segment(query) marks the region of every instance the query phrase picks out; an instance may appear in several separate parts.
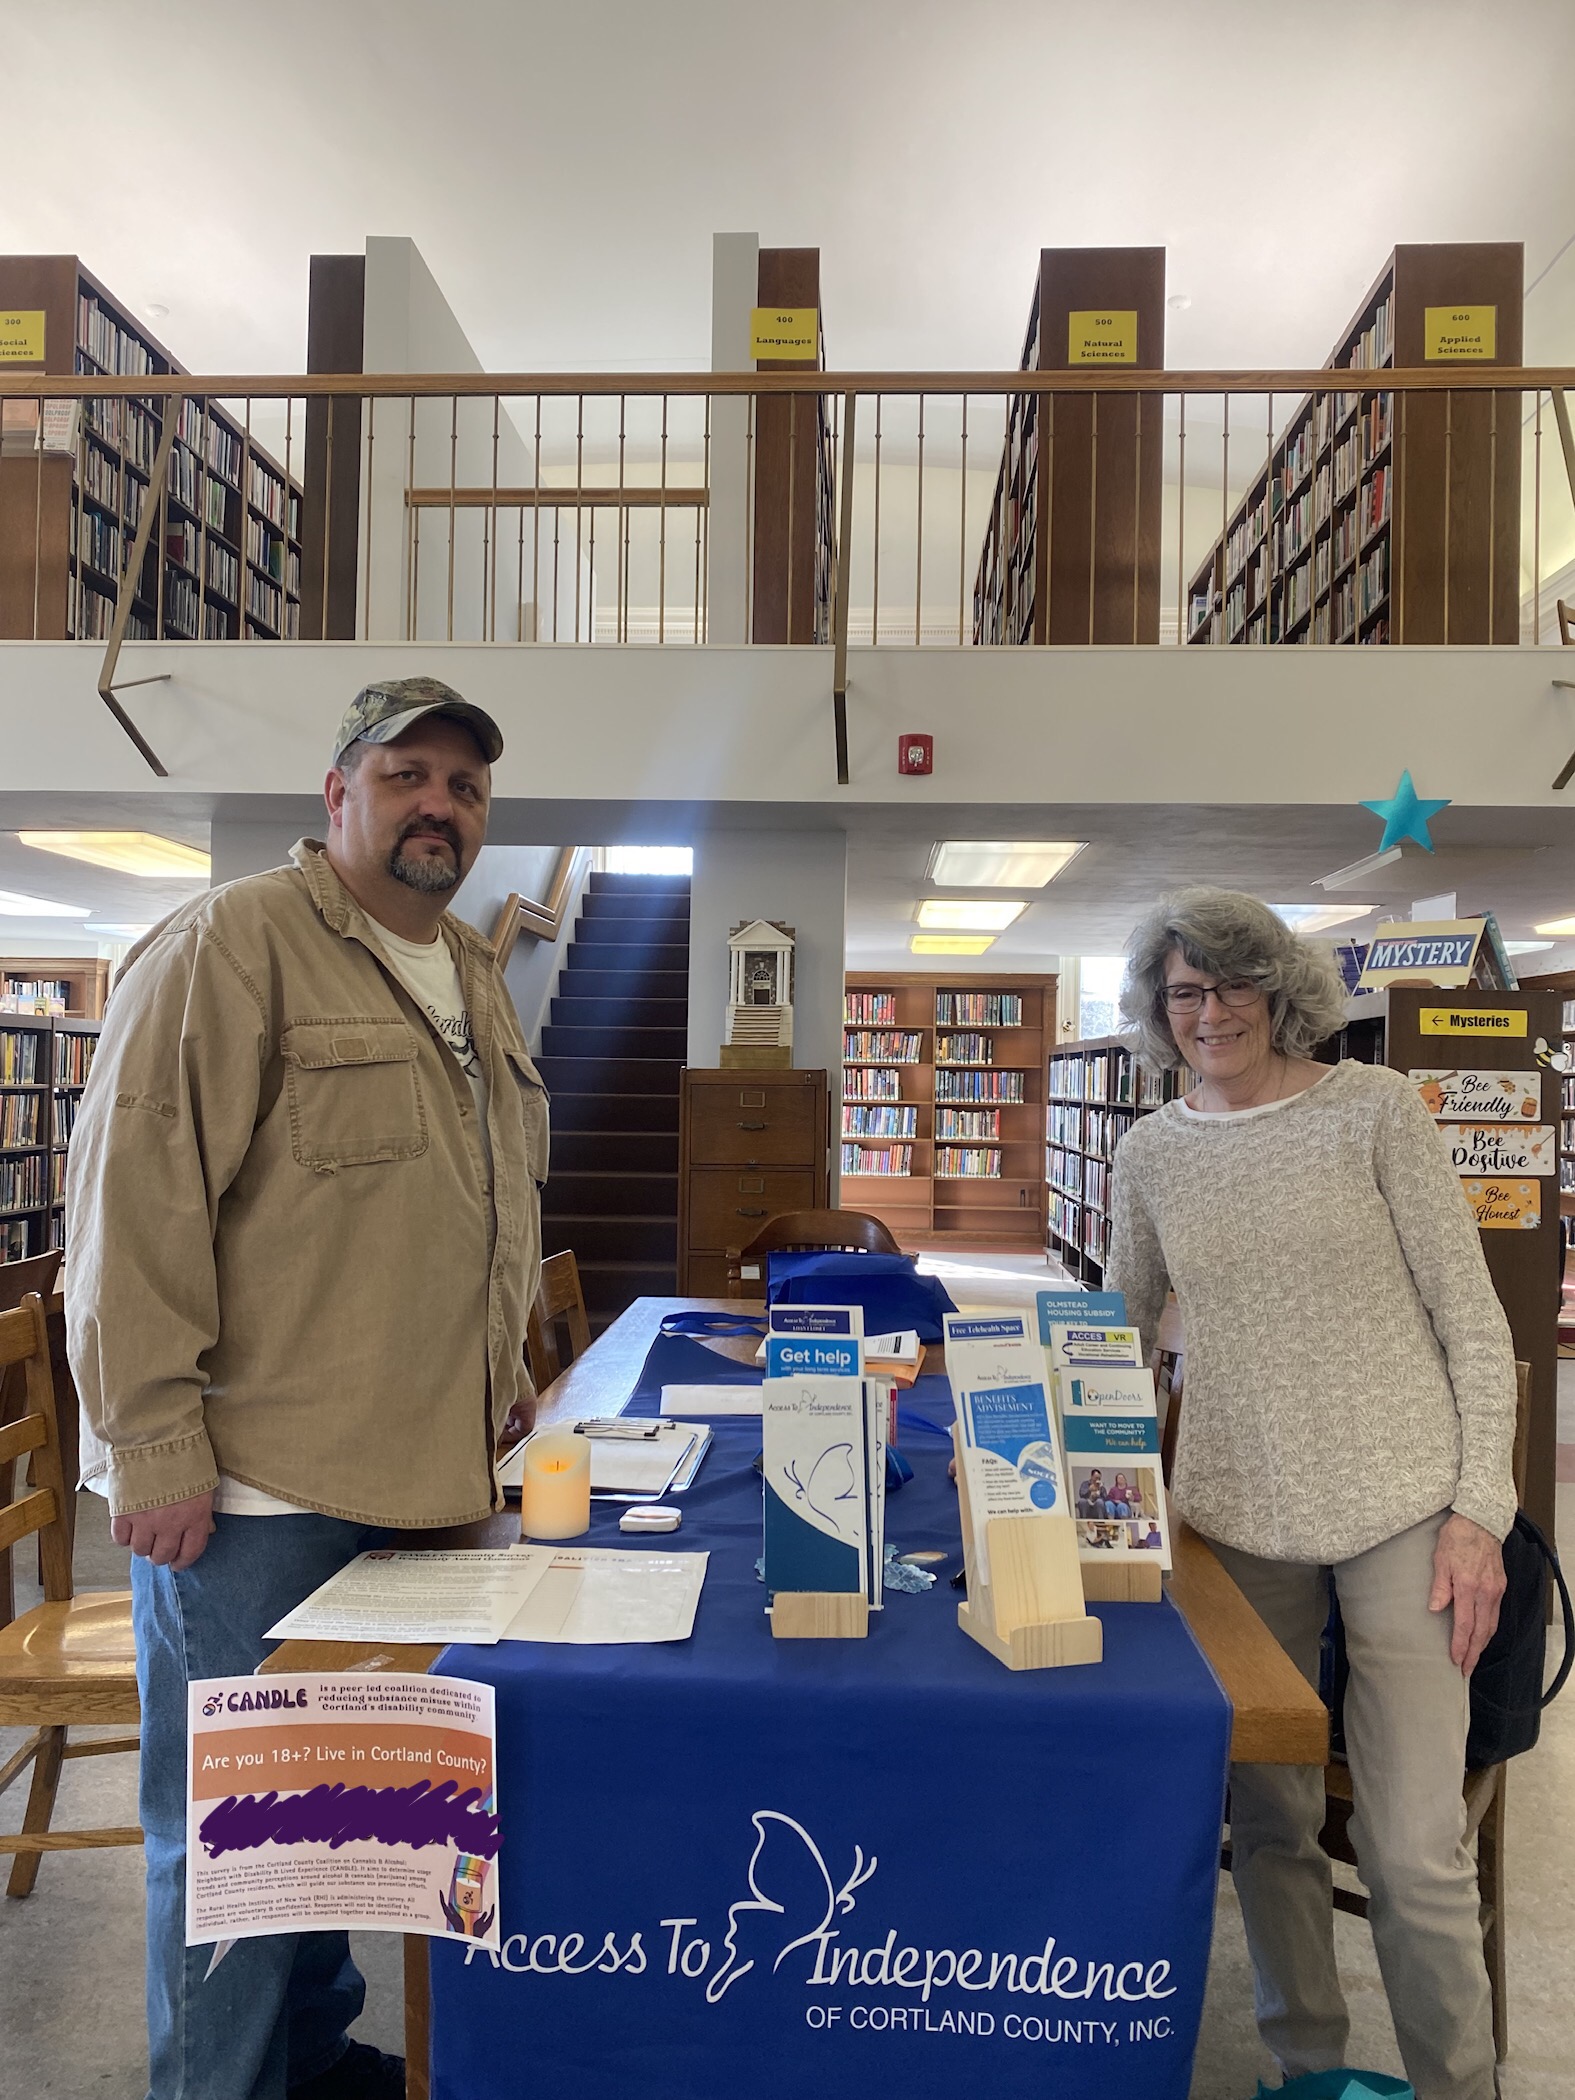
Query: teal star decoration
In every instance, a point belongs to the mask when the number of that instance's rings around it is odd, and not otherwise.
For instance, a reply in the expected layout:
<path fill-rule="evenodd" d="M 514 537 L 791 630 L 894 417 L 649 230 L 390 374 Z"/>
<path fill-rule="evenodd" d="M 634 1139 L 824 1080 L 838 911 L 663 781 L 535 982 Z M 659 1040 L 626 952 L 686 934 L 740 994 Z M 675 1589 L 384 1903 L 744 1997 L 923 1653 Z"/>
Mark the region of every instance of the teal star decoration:
<path fill-rule="evenodd" d="M 1360 805 L 1384 819 L 1384 830 L 1378 851 L 1385 852 L 1405 839 L 1412 839 L 1430 853 L 1435 850 L 1427 829 L 1431 819 L 1450 805 L 1448 799 L 1423 799 L 1417 794 L 1408 768 L 1402 774 L 1394 796 L 1387 800 L 1367 800 Z"/>

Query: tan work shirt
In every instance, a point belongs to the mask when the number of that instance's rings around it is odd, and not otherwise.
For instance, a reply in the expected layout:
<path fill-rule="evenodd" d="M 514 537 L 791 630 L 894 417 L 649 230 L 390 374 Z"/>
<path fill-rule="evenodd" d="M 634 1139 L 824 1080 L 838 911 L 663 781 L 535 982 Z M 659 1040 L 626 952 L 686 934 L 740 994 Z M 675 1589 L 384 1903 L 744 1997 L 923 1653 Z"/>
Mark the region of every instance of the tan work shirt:
<path fill-rule="evenodd" d="M 455 956 L 487 1085 L 492 1185 L 471 1087 L 436 1029 L 378 952 L 374 932 L 314 841 L 302 841 L 286 867 L 220 887 L 170 917 L 133 950 L 116 985 L 72 1140 L 66 1306 L 70 1357 L 84 1412 L 84 1477 L 106 1476 L 112 1512 L 130 1513 L 208 1491 L 221 1473 L 309 1509 L 369 1523 L 421 1528 L 469 1522 L 501 1506 L 492 1460 L 496 1436 L 513 1402 L 529 1393 L 522 1344 L 540 1267 L 539 1187 L 547 1173 L 548 1104 L 490 946 L 475 930 L 446 915 L 440 929 Z"/>

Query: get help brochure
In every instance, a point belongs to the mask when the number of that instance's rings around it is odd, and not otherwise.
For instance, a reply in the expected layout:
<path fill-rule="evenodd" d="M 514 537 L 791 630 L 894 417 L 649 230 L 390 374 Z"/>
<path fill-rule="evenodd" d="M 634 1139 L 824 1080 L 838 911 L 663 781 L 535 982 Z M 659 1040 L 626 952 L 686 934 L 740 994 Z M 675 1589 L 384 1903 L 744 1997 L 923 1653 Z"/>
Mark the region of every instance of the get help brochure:
<path fill-rule="evenodd" d="M 962 1464 L 966 1473 L 974 1529 L 973 1556 L 981 1581 L 989 1581 L 988 1519 L 1006 1516 L 1071 1516 L 1066 1466 L 1045 1379 L 1044 1356 L 1024 1314 L 954 1315 L 944 1316 L 947 1365 L 958 1414 Z"/>
<path fill-rule="evenodd" d="M 767 1591 L 861 1593 L 879 1607 L 884 1549 L 886 1387 L 864 1379 L 861 1308 L 783 1305 L 770 1309 L 762 1399 L 762 1470 L 764 1481 L 764 1572 Z"/>

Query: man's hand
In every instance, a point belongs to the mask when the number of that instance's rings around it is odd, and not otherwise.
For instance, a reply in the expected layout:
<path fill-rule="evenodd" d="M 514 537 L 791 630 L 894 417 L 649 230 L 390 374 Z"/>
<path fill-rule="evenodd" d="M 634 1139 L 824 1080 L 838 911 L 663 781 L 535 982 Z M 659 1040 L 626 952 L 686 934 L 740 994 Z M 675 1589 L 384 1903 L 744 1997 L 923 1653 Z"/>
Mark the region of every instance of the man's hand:
<path fill-rule="evenodd" d="M 177 1572 L 190 1566 L 201 1556 L 214 1529 L 212 1518 L 213 1492 L 111 1519 L 110 1530 L 113 1541 L 150 1560 L 154 1566 L 168 1566 Z"/>
<path fill-rule="evenodd" d="M 1438 1613 L 1453 1604 L 1454 1614 L 1450 1652 L 1452 1660 L 1468 1678 L 1496 1628 L 1506 1583 L 1501 1546 L 1491 1533 L 1463 1515 L 1451 1514 L 1442 1527 L 1435 1551 L 1433 1580 L 1428 1609 Z"/>
<path fill-rule="evenodd" d="M 518 1398 L 511 1407 L 498 1440 L 497 1453 L 501 1455 L 529 1436 L 534 1429 L 538 1402 L 534 1396 Z"/>

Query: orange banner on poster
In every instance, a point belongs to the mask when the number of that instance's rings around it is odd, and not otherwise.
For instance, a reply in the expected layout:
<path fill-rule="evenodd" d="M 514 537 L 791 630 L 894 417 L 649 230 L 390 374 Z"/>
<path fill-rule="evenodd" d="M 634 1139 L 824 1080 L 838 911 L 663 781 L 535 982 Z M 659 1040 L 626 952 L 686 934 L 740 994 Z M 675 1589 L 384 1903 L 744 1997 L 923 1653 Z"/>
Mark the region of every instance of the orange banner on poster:
<path fill-rule="evenodd" d="M 1480 1230 L 1512 1230 L 1535 1229 L 1541 1225 L 1541 1184 L 1535 1180 L 1512 1180 L 1464 1178 L 1461 1185 L 1472 1207 Z"/>

